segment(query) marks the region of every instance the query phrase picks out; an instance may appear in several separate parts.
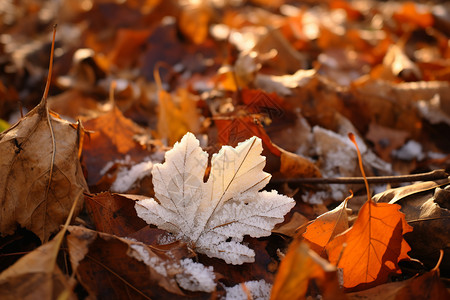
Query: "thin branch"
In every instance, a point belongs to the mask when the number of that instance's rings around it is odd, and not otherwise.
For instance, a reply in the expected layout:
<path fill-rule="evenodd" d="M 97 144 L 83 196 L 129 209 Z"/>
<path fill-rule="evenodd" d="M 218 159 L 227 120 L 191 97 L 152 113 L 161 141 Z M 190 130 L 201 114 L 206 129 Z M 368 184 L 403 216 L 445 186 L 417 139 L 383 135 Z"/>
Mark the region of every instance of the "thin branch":
<path fill-rule="evenodd" d="M 367 177 L 367 181 L 371 184 L 394 183 L 398 183 L 420 181 L 430 181 L 448 178 L 449 174 L 443 169 L 439 169 L 430 172 L 417 174 L 405 175 L 391 176 L 387 176 Z M 336 178 L 302 178 L 280 179 L 272 179 L 271 182 L 274 183 L 281 183 L 306 184 L 364 184 L 364 177 L 338 177 Z"/>

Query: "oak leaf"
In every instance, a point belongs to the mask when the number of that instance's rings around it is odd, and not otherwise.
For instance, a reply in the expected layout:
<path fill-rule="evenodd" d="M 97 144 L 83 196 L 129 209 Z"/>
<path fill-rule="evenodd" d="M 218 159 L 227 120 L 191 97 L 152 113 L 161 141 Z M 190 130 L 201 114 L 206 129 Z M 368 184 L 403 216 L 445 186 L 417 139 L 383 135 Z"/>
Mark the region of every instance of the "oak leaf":
<path fill-rule="evenodd" d="M 398 261 L 409 258 L 407 254 L 410 248 L 406 241 L 402 238 L 404 234 L 412 231 L 412 227 L 407 224 L 403 213 L 399 212 L 400 206 L 395 204 L 377 203 L 368 200 L 362 207 L 354 224 L 351 228 L 339 235 L 326 246 L 328 253 L 330 262 L 343 269 L 344 288 L 359 290 L 375 286 L 386 282 L 390 273 L 398 273 Z"/>
<path fill-rule="evenodd" d="M 262 147 L 260 138 L 253 137 L 233 148 L 225 145 L 218 153 L 213 155 L 211 162 L 211 170 L 207 183 L 203 182 L 208 156 L 199 146 L 199 142 L 192 133 L 188 133 L 165 155 L 166 163 L 155 165 L 152 171 L 154 188 L 157 200 L 149 199 L 138 201 L 135 207 L 138 215 L 148 223 L 170 232 L 177 238 L 188 242 L 197 252 L 222 259 L 231 264 L 240 264 L 254 261 L 255 252 L 241 243 L 245 234 L 254 237 L 269 236 L 275 224 L 283 221 L 283 217 L 294 205 L 294 199 L 268 191 L 257 192 L 270 181 L 270 174 L 263 172 L 265 158 L 260 155 Z"/>
<path fill-rule="evenodd" d="M 1 235 L 13 234 L 18 224 L 32 231 L 43 241 L 47 241 L 52 233 L 58 231 L 61 224 L 66 220 L 73 202 L 77 199 L 83 197 L 82 192 L 88 190 L 81 167 L 79 156 L 83 131 L 82 126 L 69 123 L 48 110 L 46 98 L 17 123 L 0 134 L 0 207 L 0 231 Z M 82 202 L 80 200 L 75 211 L 75 215 L 81 210 Z"/>

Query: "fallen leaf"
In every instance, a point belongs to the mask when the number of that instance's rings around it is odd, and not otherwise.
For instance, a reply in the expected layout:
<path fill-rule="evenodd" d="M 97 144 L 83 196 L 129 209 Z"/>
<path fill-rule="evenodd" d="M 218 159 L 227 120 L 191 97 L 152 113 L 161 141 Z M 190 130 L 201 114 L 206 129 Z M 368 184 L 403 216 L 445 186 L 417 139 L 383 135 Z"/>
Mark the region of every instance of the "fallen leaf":
<path fill-rule="evenodd" d="M 185 258 L 188 253 L 186 246 L 179 243 L 159 247 L 149 246 L 142 243 L 75 226 L 69 226 L 67 240 L 71 262 L 73 266 L 77 266 L 76 273 L 78 280 L 89 293 L 103 299 L 148 299 L 152 298 L 167 299 L 177 296 L 179 297 L 185 295 L 179 286 L 192 291 L 201 290 L 211 292 L 215 289 L 214 275 L 211 269 L 199 264 L 194 263 L 191 259 Z M 195 269 L 197 269 L 197 276 L 205 276 L 203 280 L 195 275 Z"/>
<path fill-rule="evenodd" d="M 10 267 L 0 274 L 0 292 L 3 299 L 57 299 L 61 298 L 66 299 L 77 299 L 73 292 L 76 282 L 63 273 L 57 264 L 57 260 L 61 245 L 69 224 L 77 208 L 79 198 L 76 198 L 72 204 L 64 225 L 61 231 L 50 241 L 44 244 L 22 257 Z"/>
<path fill-rule="evenodd" d="M 182 137 L 187 132 L 199 133 L 200 129 L 200 117 L 197 111 L 195 96 L 191 94 L 185 89 L 178 89 L 176 94 L 172 95 L 159 87 L 158 98 L 159 102 L 158 119 L 158 133 L 161 139 L 166 140 L 168 145 L 172 145 Z"/>
<path fill-rule="evenodd" d="M 209 3 L 205 1 L 186 1 L 184 6 L 182 6 L 179 18 L 178 25 L 182 33 L 188 37 L 192 41 L 196 44 L 200 44 L 204 42 L 208 36 L 209 27 L 208 29 L 210 18 L 211 20 L 212 10 L 210 6 L 209 8 Z"/>
<path fill-rule="evenodd" d="M 401 206 L 401 210 L 405 215 L 406 221 L 414 228 L 413 232 L 407 234 L 405 238 L 411 247 L 410 255 L 415 258 L 420 259 L 427 267 L 432 268 L 439 257 L 439 250 L 443 248 L 445 252 L 444 259 L 441 264 L 442 268 L 446 270 L 450 267 L 450 252 L 447 247 L 449 241 L 448 230 L 444 229 L 450 227 L 450 215 L 448 201 L 450 190 L 449 179 L 443 179 L 443 180 L 418 183 L 403 187 L 388 190 L 373 197 L 374 201 L 394 203 Z"/>
<path fill-rule="evenodd" d="M 270 300 L 283 299 L 306 299 L 306 295 L 310 281 L 315 281 L 319 289 L 323 299 L 346 299 L 342 290 L 340 290 L 338 282 L 337 269 L 322 258 L 317 255 L 314 251 L 310 250 L 306 244 L 300 242 L 300 239 L 294 239 L 281 263 L 276 276 L 272 290 Z"/>
<path fill-rule="evenodd" d="M 34 232 L 43 241 L 47 241 L 52 233 L 56 232 L 67 217 L 72 204 L 76 198 L 82 197 L 82 192 L 88 190 L 79 159 L 79 154 L 84 132 L 80 124 L 75 125 L 61 119 L 56 115 L 49 112 L 45 97 L 40 104 L 31 111 L 17 123 L 0 134 L 0 151 L 2 155 L 0 159 L 0 201 L 1 205 L 0 220 L 0 229 L 1 235 L 13 234 L 18 224 Z M 81 210 L 83 202 L 79 200 L 75 215 Z"/>
<path fill-rule="evenodd" d="M 280 156 L 280 172 L 284 178 L 291 178 L 314 177 L 321 177 L 321 173 L 319 169 L 312 160 L 297 154 L 289 152 L 285 150 L 280 148 L 281 155 Z"/>
<path fill-rule="evenodd" d="M 272 232 L 282 234 L 287 236 L 294 237 L 298 228 L 308 223 L 309 219 L 297 212 L 293 212 L 292 216 L 288 222 L 276 225 Z"/>
<path fill-rule="evenodd" d="M 128 197 L 125 197 L 118 194 L 112 194 L 108 192 L 95 195 L 85 195 L 85 202 L 86 210 L 93 220 L 96 230 L 102 232 L 124 237 L 129 236 L 147 225 L 142 219 L 137 216 L 134 208 L 135 202 Z M 134 196 L 138 199 L 144 199 L 144 196 Z"/>
<path fill-rule="evenodd" d="M 203 182 L 207 161 L 207 154 L 199 146 L 199 142 L 192 133 L 187 133 L 180 142 L 176 142 L 173 149 L 167 152 L 165 164 L 156 164 L 152 171 L 155 194 L 158 202 L 153 199 L 140 200 L 136 204 L 137 215 L 147 222 L 172 233 L 176 238 L 188 242 L 197 252 L 223 259 L 228 263 L 237 264 L 254 261 L 255 252 L 241 243 L 245 234 L 254 237 L 269 236 L 275 224 L 283 221 L 283 217 L 295 204 L 291 198 L 272 192 L 257 192 L 270 181 L 270 175 L 262 171 L 265 163 L 265 158 L 260 155 L 262 149 L 261 140 L 255 136 L 233 148 L 225 145 L 218 154 L 213 155 L 211 162 L 211 170 L 207 183 Z"/>
<path fill-rule="evenodd" d="M 339 235 L 326 246 L 328 253 L 330 262 L 343 269 L 343 286 L 347 289 L 356 290 L 360 290 L 372 287 L 386 282 L 391 273 L 399 273 L 398 262 L 403 259 L 409 259 L 407 252 L 411 249 L 403 238 L 404 234 L 413 230 L 406 222 L 405 217 L 399 210 L 399 205 L 383 203 L 375 203 L 372 201 L 367 201 L 362 207 L 354 224 L 350 229 Z"/>
<path fill-rule="evenodd" d="M 138 161 L 151 154 L 145 150 L 133 137 L 139 134 L 143 134 L 144 130 L 129 119 L 123 116 L 120 110 L 114 106 L 111 111 L 96 118 L 85 121 L 84 124 L 87 130 L 94 131 L 84 139 L 83 150 L 83 161 L 88 171 L 87 181 L 90 186 L 96 184 L 103 175 L 104 169 L 108 164 L 117 160 L 123 160 L 128 154 L 133 160 Z"/>
<path fill-rule="evenodd" d="M 420 276 L 414 278 L 407 283 L 397 294 L 395 300 L 423 299 L 450 299 L 450 294 L 445 284 L 440 279 L 439 266 L 442 260 L 444 253 L 442 249 L 440 252 L 440 258 L 437 264 L 431 271 L 424 274 Z"/>
<path fill-rule="evenodd" d="M 350 293 L 346 293 L 347 298 L 350 300 L 395 300 L 399 291 L 412 281 L 409 279 L 404 281 L 385 283 L 386 284 L 381 284 L 372 288 L 366 290 Z"/>
<path fill-rule="evenodd" d="M 334 209 L 321 215 L 314 220 L 311 224 L 307 226 L 306 231 L 303 235 L 303 238 L 310 243 L 310 248 L 323 257 L 325 249 L 329 242 L 335 238 L 339 234 L 345 231 L 349 228 L 348 216 L 347 201 L 354 195 L 351 195 L 344 200 L 341 204 Z"/>
<path fill-rule="evenodd" d="M 58 255 L 61 242 L 64 236 L 64 232 L 62 230 L 54 239 L 44 244 L 21 258 L 12 266 L 0 274 L 0 288 L 1 298 L 10 300 L 21 299 L 57 299 L 61 297 L 65 299 L 76 299 L 73 290 L 76 282 L 72 280 L 65 274 L 61 270 L 56 263 L 56 259 Z"/>
<path fill-rule="evenodd" d="M 419 4 L 411 1 L 407 1 L 401 5 L 401 8 L 393 14 L 393 18 L 400 24 L 410 24 L 419 26 L 425 28 L 433 26 L 434 20 L 433 15 L 426 8 L 426 6 L 419 6 Z"/>
<path fill-rule="evenodd" d="M 405 81 L 417 81 L 421 80 L 422 76 L 421 72 L 418 66 L 413 62 L 409 58 L 404 52 L 404 51 L 400 46 L 393 44 L 388 50 L 383 61 L 384 67 L 391 72 L 391 75 L 398 77 Z"/>
<path fill-rule="evenodd" d="M 124 68 L 125 67 L 129 67 L 136 63 L 137 53 L 139 53 L 142 46 L 150 35 L 152 30 L 146 29 L 139 30 L 123 28 L 119 28 L 115 39 L 115 43 L 108 57 L 109 61 L 116 66 Z"/>
<path fill-rule="evenodd" d="M 310 160 L 294 153 L 289 152 L 272 143 L 270 138 L 256 117 L 249 115 L 243 116 L 233 116 L 229 118 L 221 117 L 215 117 L 215 123 L 218 129 L 218 135 L 219 143 L 223 145 L 230 145 L 234 146 L 243 141 L 253 136 L 261 138 L 265 150 L 269 151 L 268 159 L 269 169 L 274 172 L 279 171 L 282 176 L 287 178 L 304 177 L 320 177 L 321 173 L 317 166 Z"/>
<path fill-rule="evenodd" d="M 374 143 L 375 151 L 383 160 L 388 162 L 391 161 L 391 157 L 392 151 L 404 145 L 409 133 L 405 131 L 398 130 L 382 126 L 372 122 L 369 126 L 369 130 L 366 134 L 366 138 L 370 141 Z"/>

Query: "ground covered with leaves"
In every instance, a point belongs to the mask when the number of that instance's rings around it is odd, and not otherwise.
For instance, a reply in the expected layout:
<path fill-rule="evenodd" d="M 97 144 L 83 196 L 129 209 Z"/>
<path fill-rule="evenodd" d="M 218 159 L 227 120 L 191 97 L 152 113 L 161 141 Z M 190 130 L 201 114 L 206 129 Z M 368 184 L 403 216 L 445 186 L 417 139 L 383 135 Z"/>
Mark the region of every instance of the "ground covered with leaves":
<path fill-rule="evenodd" d="M 450 168 L 450 4 L 438 1 L 424 3 L 362 0 L 296 1 L 237 0 L 233 1 L 94 0 L 10 0 L 0 2 L 0 298 L 4 299 L 332 299 L 449 299 L 450 279 L 450 182 L 447 172 Z M 57 22 L 56 39 L 51 29 Z"/>

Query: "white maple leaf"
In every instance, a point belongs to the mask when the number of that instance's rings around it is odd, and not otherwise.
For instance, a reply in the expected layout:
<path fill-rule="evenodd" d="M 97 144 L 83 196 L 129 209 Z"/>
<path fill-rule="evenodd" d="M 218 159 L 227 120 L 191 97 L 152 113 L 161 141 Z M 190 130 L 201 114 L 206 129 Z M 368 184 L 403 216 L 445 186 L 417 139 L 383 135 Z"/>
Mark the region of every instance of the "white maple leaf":
<path fill-rule="evenodd" d="M 255 252 L 241 243 L 245 234 L 254 237 L 269 236 L 275 224 L 283 221 L 283 217 L 295 204 L 293 199 L 275 192 L 259 191 L 269 182 L 271 175 L 263 171 L 265 164 L 265 157 L 260 155 L 262 151 L 261 139 L 253 137 L 235 147 L 223 146 L 219 153 L 213 155 L 211 162 L 211 170 L 207 183 L 203 181 L 209 155 L 201 149 L 198 141 L 192 133 L 187 133 L 165 156 L 165 164 L 155 164 L 152 172 L 155 195 L 158 200 L 148 199 L 138 201 L 135 206 L 138 216 L 149 224 L 153 224 L 173 234 L 177 238 L 188 242 L 197 252 L 222 259 L 231 264 L 240 264 L 254 261 Z"/>

